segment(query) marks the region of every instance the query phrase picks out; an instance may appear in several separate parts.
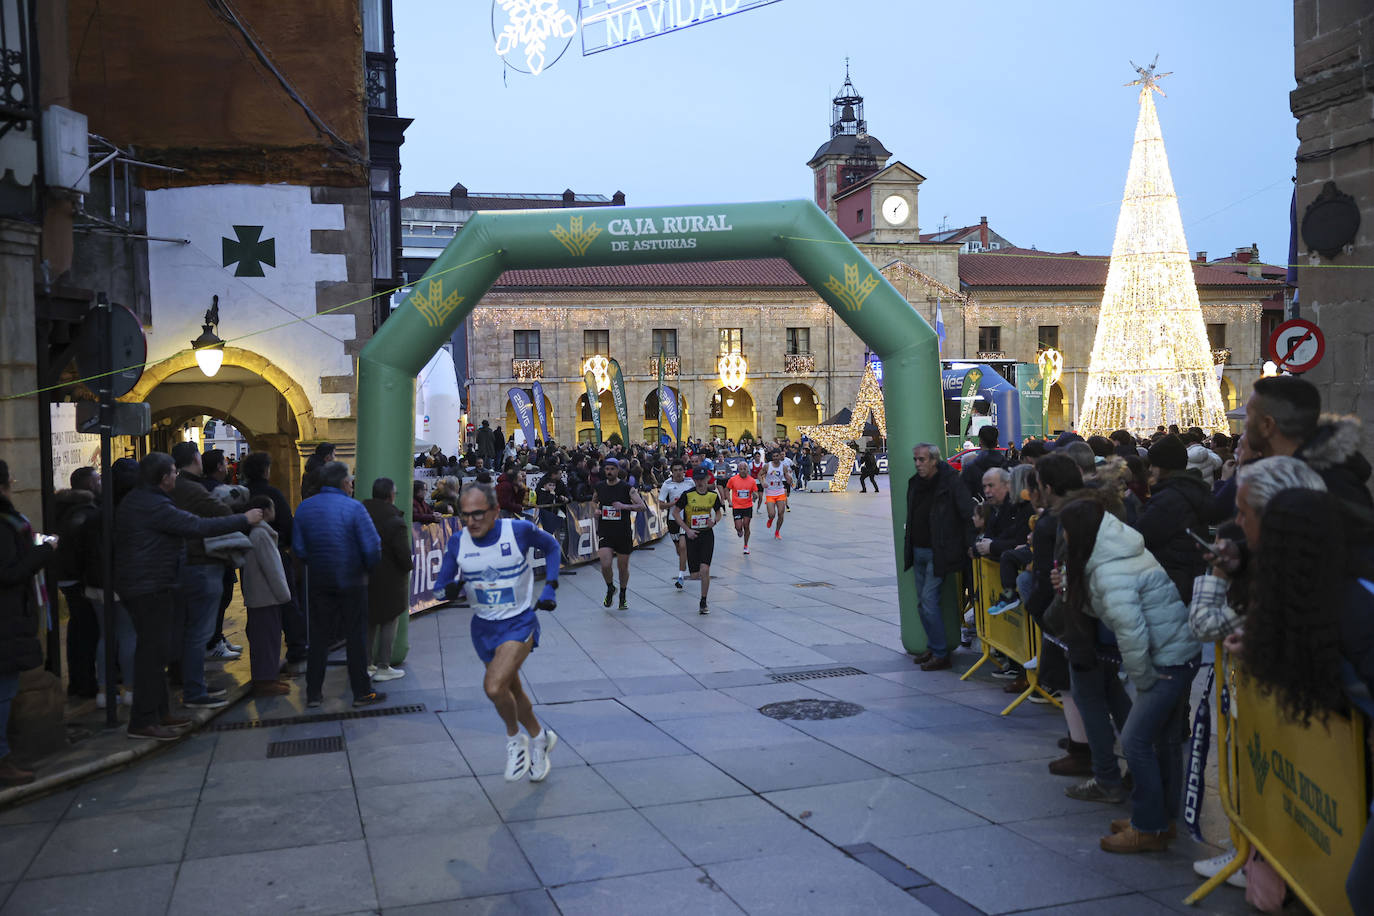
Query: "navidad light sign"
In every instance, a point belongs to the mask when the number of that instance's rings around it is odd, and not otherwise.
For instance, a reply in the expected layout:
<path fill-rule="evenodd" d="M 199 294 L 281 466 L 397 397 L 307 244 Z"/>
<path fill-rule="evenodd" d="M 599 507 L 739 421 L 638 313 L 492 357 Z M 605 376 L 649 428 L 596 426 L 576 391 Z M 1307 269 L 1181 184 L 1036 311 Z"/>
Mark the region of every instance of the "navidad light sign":
<path fill-rule="evenodd" d="M 775 0 L 581 0 L 583 56 L 600 52 L 729 16 L 779 1 Z"/>

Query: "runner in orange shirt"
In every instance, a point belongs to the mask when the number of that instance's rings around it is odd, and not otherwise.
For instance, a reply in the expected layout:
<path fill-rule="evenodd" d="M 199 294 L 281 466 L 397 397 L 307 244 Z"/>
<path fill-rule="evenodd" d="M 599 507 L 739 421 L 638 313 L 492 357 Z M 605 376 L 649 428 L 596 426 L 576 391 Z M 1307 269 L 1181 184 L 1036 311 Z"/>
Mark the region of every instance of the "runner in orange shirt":
<path fill-rule="evenodd" d="M 729 495 L 737 536 L 744 539 L 744 554 L 748 556 L 751 525 L 754 509 L 761 502 L 762 494 L 757 480 L 752 476 L 749 462 L 741 459 L 738 463 L 738 473 L 730 478 L 726 485 Z"/>

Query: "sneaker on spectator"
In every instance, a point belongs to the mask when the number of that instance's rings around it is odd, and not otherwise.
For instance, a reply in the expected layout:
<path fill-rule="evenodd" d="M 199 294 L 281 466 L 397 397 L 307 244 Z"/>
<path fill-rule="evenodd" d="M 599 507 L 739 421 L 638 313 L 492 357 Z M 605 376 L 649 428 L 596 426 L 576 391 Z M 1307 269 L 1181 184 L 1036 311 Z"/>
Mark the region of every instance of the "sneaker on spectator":
<path fill-rule="evenodd" d="M 308 698 L 306 704 L 307 708 L 317 708 L 322 706 L 323 701 L 322 697 L 315 697 L 311 698 Z"/>
<path fill-rule="evenodd" d="M 1111 834 L 1100 839 L 1100 847 L 1103 851 L 1122 854 L 1128 854 L 1144 852 L 1158 852 L 1167 851 L 1169 841 L 1164 831 L 1155 833 L 1139 831 L 1129 825 L 1125 830 Z"/>
<path fill-rule="evenodd" d="M 1000 670 L 994 670 L 991 674 L 992 677 L 1000 680 L 1015 680 L 1023 675 L 1020 668 L 1014 665 L 1008 665 Z"/>
<path fill-rule="evenodd" d="M 1059 699 L 1061 692 L 1057 689 L 1047 689 L 1048 696 L 1037 691 L 1029 697 L 1030 702 L 1043 705 L 1052 703 L 1054 699 Z"/>
<path fill-rule="evenodd" d="M 285 676 L 292 677 L 304 675 L 307 669 L 307 661 L 286 662 L 283 666 L 281 673 Z"/>
<path fill-rule="evenodd" d="M 1207 859 L 1195 861 L 1192 866 L 1196 874 L 1204 878 L 1211 878 L 1232 862 L 1237 856 L 1236 850 L 1230 849 L 1218 855 Z M 1243 868 L 1235 872 L 1227 878 L 1226 883 L 1234 887 L 1245 888 L 1247 883 Z"/>
<path fill-rule="evenodd" d="M 969 627 L 961 627 L 960 644 L 962 648 L 971 648 L 973 640 L 977 637 L 976 629 Z"/>
<path fill-rule="evenodd" d="M 356 708 L 377 705 L 385 701 L 387 694 L 379 692 L 373 691 L 369 693 L 355 698 L 352 705 Z"/>
<path fill-rule="evenodd" d="M 133 695 L 131 690 L 125 690 L 117 693 L 118 699 L 118 705 L 131 707 L 133 704 Z M 102 710 L 107 708 L 107 703 L 106 694 L 103 689 L 96 696 L 96 700 L 97 708 Z"/>
<path fill-rule="evenodd" d="M 187 699 L 183 698 L 182 705 L 187 708 L 194 709 L 206 709 L 221 708 L 229 705 L 229 700 L 225 697 L 216 697 L 209 694 L 202 697 Z"/>
<path fill-rule="evenodd" d="M 989 616 L 996 616 L 1019 607 L 1021 603 L 1019 596 L 1013 595 L 1012 597 L 1000 600 L 995 604 L 989 608 L 987 612 Z"/>
<path fill-rule="evenodd" d="M 181 731 L 159 725 L 152 725 L 136 729 L 130 728 L 127 732 L 127 736 L 132 739 L 149 739 L 161 741 L 172 741 L 177 740 L 183 735 Z"/>
<path fill-rule="evenodd" d="M 1110 821 L 1110 830 L 1113 834 L 1122 832 L 1131 828 L 1131 823 L 1130 818 L 1121 818 Z M 1168 827 L 1164 833 L 1165 840 L 1173 840 L 1177 838 L 1177 822 L 1170 819 Z M 1217 873 L 1213 870 L 1212 874 Z"/>
<path fill-rule="evenodd" d="M 1128 799 L 1128 793 L 1124 786 L 1119 784 L 1114 786 L 1100 784 L 1094 776 L 1083 782 L 1066 788 L 1065 795 L 1076 800 L 1099 802 L 1110 804 L 1120 804 Z"/>
<path fill-rule="evenodd" d="M 401 678 L 406 675 L 406 670 L 388 666 L 384 667 L 376 668 L 372 675 L 374 681 L 382 682 Z"/>
<path fill-rule="evenodd" d="M 530 770 L 529 737 L 523 733 L 518 733 L 514 736 L 509 736 L 506 743 L 507 753 L 507 762 L 504 773 L 504 779 L 508 782 L 515 782 L 525 777 Z"/>
<path fill-rule="evenodd" d="M 376 665 L 372 664 L 367 665 L 367 670 L 369 677 L 374 677 L 378 669 Z"/>
<path fill-rule="evenodd" d="M 206 653 L 206 657 L 225 660 L 234 660 L 241 657 L 241 650 L 235 650 L 225 639 L 221 639 L 210 649 Z"/>
<path fill-rule="evenodd" d="M 551 768 L 550 754 L 558 742 L 558 736 L 549 728 L 545 725 L 538 736 L 529 739 L 529 752 L 530 756 L 529 771 L 529 779 L 533 782 L 543 781 L 547 776 Z"/>

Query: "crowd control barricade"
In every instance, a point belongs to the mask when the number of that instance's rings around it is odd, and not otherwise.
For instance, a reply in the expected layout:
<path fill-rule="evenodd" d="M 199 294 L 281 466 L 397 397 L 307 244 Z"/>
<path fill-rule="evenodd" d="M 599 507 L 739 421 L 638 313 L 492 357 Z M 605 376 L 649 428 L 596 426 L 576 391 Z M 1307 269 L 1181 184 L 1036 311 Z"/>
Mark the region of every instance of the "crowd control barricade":
<path fill-rule="evenodd" d="M 1041 628 L 1027 612 L 1023 604 L 996 615 L 988 614 L 989 608 L 996 603 L 1002 590 L 999 563 L 985 557 L 972 560 L 975 619 L 975 629 L 982 647 L 982 655 L 960 679 L 967 679 L 992 657 L 993 650 L 997 650 L 1017 664 L 1022 665 L 1028 685 L 1000 714 L 1006 716 L 1036 692 L 1061 709 L 1061 702 L 1038 684 L 1038 666 L 1024 667 L 1039 655 L 1041 640 Z"/>
<path fill-rule="evenodd" d="M 1218 793 L 1237 850 L 1234 860 L 1185 899 L 1191 905 L 1204 897 L 1244 865 L 1253 847 L 1279 873 L 1302 902 L 1317 916 L 1349 916 L 1352 911 L 1344 887 L 1369 817 L 1366 726 L 1362 713 L 1330 714 L 1325 725 L 1315 718 L 1306 727 L 1292 722 L 1282 714 L 1274 697 L 1264 697 L 1255 681 L 1244 674 L 1239 662 L 1216 644 L 1217 702 Z"/>
<path fill-rule="evenodd" d="M 433 523 L 412 523 L 412 553 L 414 564 L 410 580 L 409 614 L 414 615 L 445 603 L 434 591 L 445 549 L 451 537 L 463 527 L 456 517 L 445 517 Z M 562 548 L 562 566 L 575 566 L 596 561 L 598 540 L 596 511 L 594 502 L 578 502 L 563 506 L 564 530 L 556 533 Z M 647 545 L 662 538 L 666 532 L 666 512 L 653 492 L 640 492 L 647 511 L 633 513 L 632 540 L 635 547 Z M 542 575 L 544 559 L 536 556 L 533 561 L 536 575 Z"/>

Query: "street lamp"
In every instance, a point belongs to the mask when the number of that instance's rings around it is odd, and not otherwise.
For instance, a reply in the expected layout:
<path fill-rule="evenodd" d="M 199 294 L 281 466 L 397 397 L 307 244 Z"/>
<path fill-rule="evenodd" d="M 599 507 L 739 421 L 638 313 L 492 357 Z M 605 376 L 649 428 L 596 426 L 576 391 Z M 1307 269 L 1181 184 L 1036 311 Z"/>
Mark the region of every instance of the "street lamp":
<path fill-rule="evenodd" d="M 793 394 L 792 398 L 794 405 L 799 405 L 801 402 L 801 396 L 798 394 Z"/>
<path fill-rule="evenodd" d="M 205 314 L 202 334 L 190 343 L 198 365 L 205 376 L 214 377 L 222 366 L 224 355 L 224 342 L 216 334 L 219 321 L 218 306 L 218 295 L 213 297 L 211 308 Z"/>

